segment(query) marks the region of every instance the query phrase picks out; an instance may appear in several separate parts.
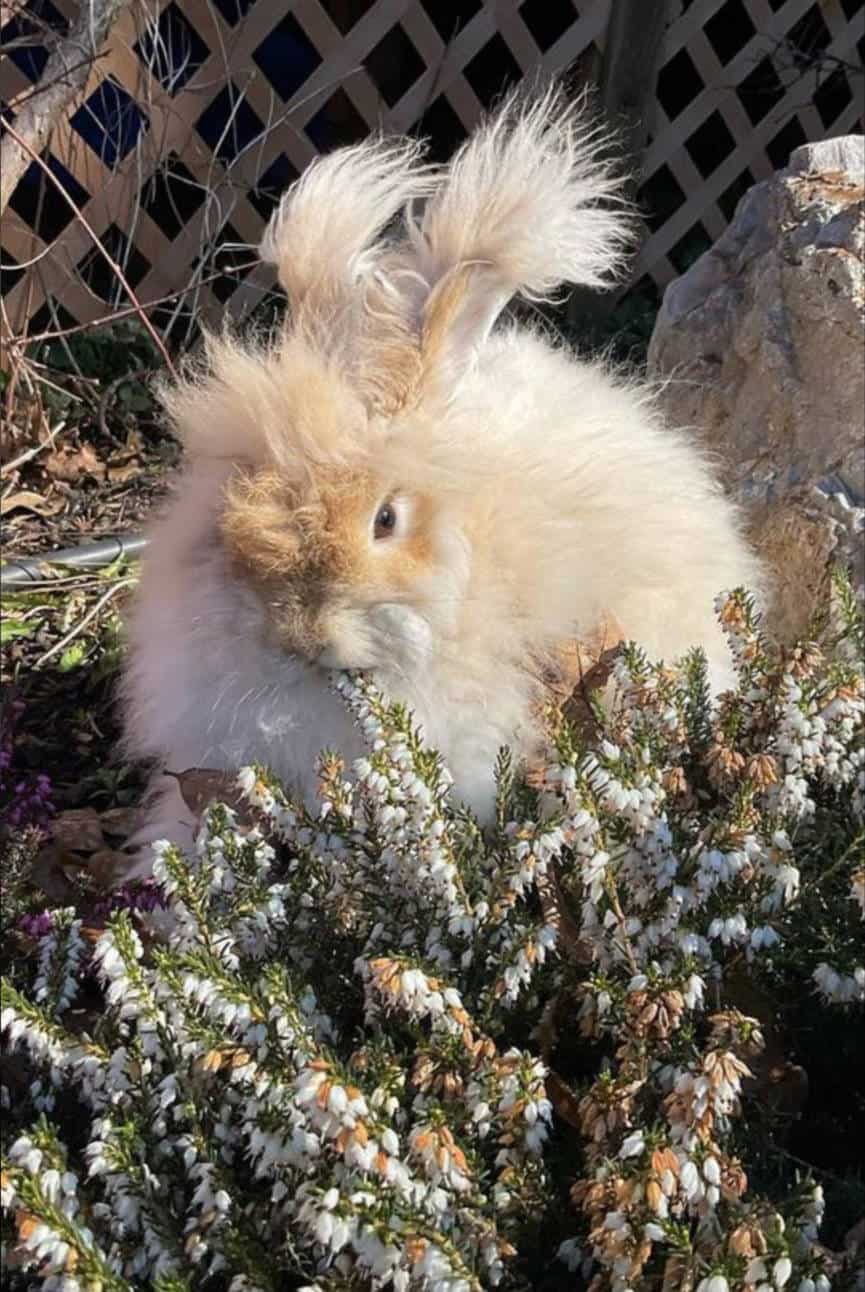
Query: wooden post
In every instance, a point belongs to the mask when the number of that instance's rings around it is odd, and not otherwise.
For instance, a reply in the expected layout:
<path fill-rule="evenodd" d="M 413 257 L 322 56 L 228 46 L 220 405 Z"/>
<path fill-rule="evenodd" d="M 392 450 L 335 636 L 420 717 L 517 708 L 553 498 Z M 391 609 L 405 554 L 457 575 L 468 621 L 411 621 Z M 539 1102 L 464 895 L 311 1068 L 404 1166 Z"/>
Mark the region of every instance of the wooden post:
<path fill-rule="evenodd" d="M 617 132 L 622 144 L 622 156 L 628 175 L 626 195 L 633 200 L 641 180 L 641 164 L 654 103 L 660 50 L 672 6 L 670 0 L 612 0 L 600 77 L 600 105 L 608 122 Z M 578 287 L 571 293 L 567 309 L 569 325 L 595 330 L 603 324 L 615 306 L 616 298 L 613 293 L 602 294 Z"/>

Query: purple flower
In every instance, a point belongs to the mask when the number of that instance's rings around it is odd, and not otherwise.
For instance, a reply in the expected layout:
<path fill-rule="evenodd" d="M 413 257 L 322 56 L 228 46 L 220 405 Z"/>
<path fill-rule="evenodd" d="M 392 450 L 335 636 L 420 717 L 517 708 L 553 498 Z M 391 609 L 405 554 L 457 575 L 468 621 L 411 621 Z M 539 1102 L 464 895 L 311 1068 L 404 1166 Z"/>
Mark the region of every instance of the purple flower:
<path fill-rule="evenodd" d="M 148 912 L 158 908 L 163 909 L 166 905 L 165 897 L 161 888 L 152 878 L 139 881 L 133 881 L 115 889 L 95 905 L 94 914 L 103 918 L 115 911 L 124 910 Z"/>
<path fill-rule="evenodd" d="M 50 933 L 53 928 L 53 916 L 51 911 L 43 911 L 21 915 L 17 921 L 17 928 L 33 939 L 38 939 Z"/>
<path fill-rule="evenodd" d="M 43 826 L 55 810 L 52 798 L 52 787 L 50 779 L 45 773 L 29 774 L 23 776 L 13 768 L 13 751 L 15 731 L 25 706 L 22 700 L 14 700 L 6 703 L 2 731 L 0 735 L 0 795 L 4 801 L 0 806 L 0 823 L 17 827 L 29 825 Z"/>

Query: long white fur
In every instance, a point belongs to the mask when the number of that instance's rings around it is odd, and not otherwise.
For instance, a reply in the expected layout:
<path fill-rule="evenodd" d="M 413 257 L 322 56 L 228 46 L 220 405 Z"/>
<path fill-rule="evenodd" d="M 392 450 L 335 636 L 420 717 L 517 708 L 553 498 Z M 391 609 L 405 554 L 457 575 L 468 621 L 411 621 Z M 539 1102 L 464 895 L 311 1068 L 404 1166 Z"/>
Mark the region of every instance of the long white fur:
<path fill-rule="evenodd" d="M 532 106 L 510 105 L 459 154 L 419 224 L 410 219 L 390 287 L 422 329 L 425 300 L 459 267 L 484 262 L 468 286 L 468 308 L 453 321 L 460 340 L 445 359 L 448 378 L 388 422 L 367 414 L 336 359 L 345 341 L 337 335 L 332 355 L 311 353 L 306 340 L 289 333 L 269 349 L 250 354 L 227 342 L 213 348 L 215 374 L 177 392 L 169 407 L 194 448 L 175 503 L 153 531 L 132 621 L 126 681 L 127 751 L 175 772 L 191 766 L 233 769 L 255 758 L 313 799 L 315 754 L 326 745 L 356 756 L 361 744 L 323 673 L 267 643 L 258 596 L 230 571 L 217 529 L 224 482 L 238 456 L 291 470 L 289 446 L 301 458 L 314 447 L 319 471 L 344 466 L 346 437 L 366 467 L 438 500 L 433 562 L 408 605 L 373 606 L 364 622 L 376 682 L 409 705 L 455 775 L 455 794 L 487 818 L 493 803 L 492 765 L 501 744 L 526 753 L 538 738 L 530 710 L 536 693 L 526 659 L 594 628 L 602 614 L 612 614 L 652 655 L 672 659 L 696 644 L 706 648 L 715 690 L 727 683 L 731 665 L 711 608 L 717 592 L 742 583 L 759 588 L 761 571 L 739 534 L 738 518 L 687 437 L 664 427 L 650 392 L 515 326 L 488 330 L 506 295 L 547 295 L 559 281 L 605 282 L 618 266 L 627 227 L 606 168 L 593 161 L 593 136 L 578 113 L 552 91 Z M 280 259 L 285 282 L 314 297 L 317 254 L 330 257 L 321 274 L 338 272 L 337 227 L 349 260 L 365 253 L 383 211 L 414 188 L 414 176 L 401 187 L 393 151 L 382 171 L 380 143 L 353 150 L 351 168 L 326 159 L 301 180 L 302 203 L 287 199 L 268 246 Z M 192 826 L 171 781 L 133 845 L 162 835 L 185 840 Z M 388 179 L 367 202 L 348 180 L 367 173 Z M 297 270 L 288 261 L 290 246 L 304 249 Z M 452 363 L 461 346 L 472 352 L 471 362 Z M 335 201 L 342 205 L 337 223 L 327 224 Z"/>
<path fill-rule="evenodd" d="M 412 201 L 430 192 L 437 179 L 436 169 L 423 163 L 423 147 L 415 140 L 374 138 L 339 150 L 309 166 L 299 181 L 286 192 L 268 225 L 259 249 L 262 261 L 276 265 L 279 279 L 295 308 L 302 305 L 309 295 L 325 296 L 342 305 L 356 300 L 358 279 L 371 271 L 381 250 L 374 242 L 381 229 Z"/>
<path fill-rule="evenodd" d="M 621 182 L 603 155 L 609 153 L 609 141 L 580 105 L 573 105 L 555 84 L 532 103 L 517 92 L 470 137 L 454 157 L 444 182 L 426 205 L 419 225 L 412 222 L 411 236 L 419 270 L 431 285 L 456 265 L 478 262 L 493 269 L 502 286 L 536 300 L 547 298 L 564 282 L 601 288 L 609 285 L 631 244 L 631 221 L 620 196 Z"/>
<path fill-rule="evenodd" d="M 633 238 L 633 219 L 621 196 L 621 180 L 610 163 L 610 140 L 582 106 L 571 103 L 555 83 L 533 102 L 518 91 L 462 145 L 449 168 L 446 180 L 425 206 L 421 223 L 410 222 L 409 232 L 416 265 L 431 291 L 449 275 L 463 268 L 472 270 L 472 287 L 452 339 L 452 349 L 468 358 L 488 334 L 505 305 L 516 293 L 535 301 L 547 299 L 564 283 L 600 288 L 610 286 L 621 269 Z"/>

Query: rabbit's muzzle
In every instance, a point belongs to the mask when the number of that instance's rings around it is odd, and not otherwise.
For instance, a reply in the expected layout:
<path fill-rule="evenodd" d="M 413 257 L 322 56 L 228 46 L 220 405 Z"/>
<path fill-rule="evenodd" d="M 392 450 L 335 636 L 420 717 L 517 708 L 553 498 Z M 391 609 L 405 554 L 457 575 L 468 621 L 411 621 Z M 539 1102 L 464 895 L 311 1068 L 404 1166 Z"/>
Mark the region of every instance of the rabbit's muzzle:
<path fill-rule="evenodd" d="M 432 629 L 426 617 L 409 605 L 391 602 L 352 604 L 344 598 L 331 597 L 322 600 L 317 606 L 283 603 L 271 606 L 271 620 L 277 641 L 282 649 L 322 669 L 372 669 L 382 667 L 398 667 L 405 672 L 414 672 L 428 664 L 432 654 Z"/>

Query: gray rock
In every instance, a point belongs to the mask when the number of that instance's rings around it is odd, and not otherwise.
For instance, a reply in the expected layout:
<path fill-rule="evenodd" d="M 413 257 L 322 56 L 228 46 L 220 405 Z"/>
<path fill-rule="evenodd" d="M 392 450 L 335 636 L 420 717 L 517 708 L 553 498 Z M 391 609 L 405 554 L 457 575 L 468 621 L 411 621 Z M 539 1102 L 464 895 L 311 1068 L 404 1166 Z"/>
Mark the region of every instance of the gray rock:
<path fill-rule="evenodd" d="M 814 174 L 841 171 L 865 183 L 865 135 L 851 135 L 802 145 L 793 150 L 788 161 L 787 173 Z"/>
<path fill-rule="evenodd" d="M 776 611 L 778 632 L 786 638 L 801 631 L 827 583 L 826 566 L 839 557 L 856 566 L 863 539 L 855 521 L 865 501 L 865 142 L 859 135 L 796 148 L 786 170 L 753 187 L 742 200 L 730 225 L 718 242 L 666 291 L 649 349 L 649 376 L 665 383 L 662 398 L 671 422 L 695 428 L 718 461 L 726 488 L 746 506 L 752 535 L 773 566 L 782 565 Z M 848 525 L 837 513 L 841 497 L 849 504 Z"/>

